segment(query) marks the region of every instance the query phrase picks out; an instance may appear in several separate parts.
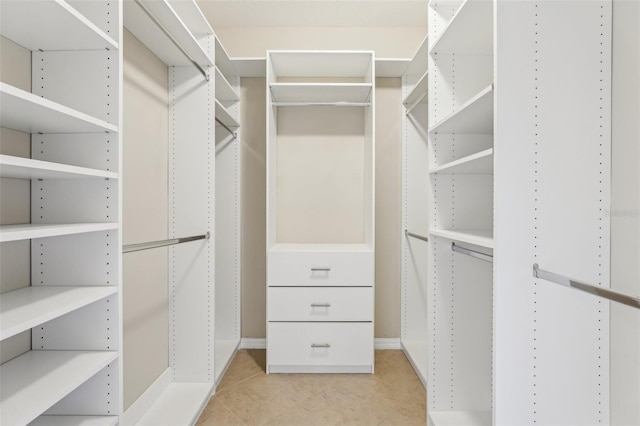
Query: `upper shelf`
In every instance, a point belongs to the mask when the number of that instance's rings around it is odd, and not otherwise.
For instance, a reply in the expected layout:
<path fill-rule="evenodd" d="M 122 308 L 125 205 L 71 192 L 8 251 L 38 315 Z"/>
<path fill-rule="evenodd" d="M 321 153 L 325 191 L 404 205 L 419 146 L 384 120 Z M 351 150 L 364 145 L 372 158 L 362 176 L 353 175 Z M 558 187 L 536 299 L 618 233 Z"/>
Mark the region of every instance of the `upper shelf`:
<path fill-rule="evenodd" d="M 56 163 L 6 155 L 0 155 L 0 177 L 4 178 L 25 179 L 118 179 L 118 173 Z"/>
<path fill-rule="evenodd" d="M 81 133 L 118 132 L 118 127 L 96 118 L 4 83 L 0 83 L 0 126 L 28 133 Z"/>
<path fill-rule="evenodd" d="M 409 75 L 421 75 L 426 74 L 428 67 L 429 50 L 428 49 L 428 36 L 426 36 L 421 43 L 418 48 L 411 62 L 404 73 L 404 74 Z"/>
<path fill-rule="evenodd" d="M 234 64 L 231 60 L 223 45 L 222 45 L 216 36 L 215 43 L 215 64 L 217 68 L 221 71 L 225 78 L 230 78 L 237 75 L 238 73 Z"/>
<path fill-rule="evenodd" d="M 241 125 L 233 118 L 222 104 L 217 100 L 215 102 L 215 118 L 220 121 L 226 126 L 230 128 L 237 128 Z"/>
<path fill-rule="evenodd" d="M 117 292 L 117 287 L 113 286 L 28 286 L 28 287 L 4 293 L 0 302 L 0 341 L 85 306 Z"/>
<path fill-rule="evenodd" d="M 465 0 L 439 36 L 434 42 L 430 49 L 430 54 L 443 53 L 470 54 L 492 54 L 493 50 L 493 2 L 485 0 Z"/>
<path fill-rule="evenodd" d="M 113 230 L 118 228 L 118 223 L 78 223 L 74 224 L 30 224 L 4 225 L 0 226 L 0 242 L 6 242 L 58 236 L 69 235 L 83 233 Z"/>
<path fill-rule="evenodd" d="M 449 133 L 472 134 L 493 134 L 493 85 L 490 85 L 461 106 L 461 107 L 439 121 L 429 128 L 429 133 Z"/>
<path fill-rule="evenodd" d="M 220 71 L 216 66 L 215 71 L 215 95 L 217 100 L 222 101 L 239 101 L 240 99 L 239 95 L 233 88 L 226 78 Z"/>
<path fill-rule="evenodd" d="M 483 230 L 464 230 L 430 229 L 429 233 L 432 235 L 479 246 L 492 249 L 494 248 L 493 231 L 489 230 L 481 231 Z"/>
<path fill-rule="evenodd" d="M 271 83 L 270 86 L 273 102 L 326 102 L 349 103 L 364 103 L 369 102 L 371 96 L 372 84 L 368 83 Z"/>
<path fill-rule="evenodd" d="M 0 1 L 0 34 L 5 37 L 32 51 L 41 50 L 47 51 L 54 50 L 87 50 L 118 49 L 118 43 L 65 1 L 61 0 L 54 1 L 41 1 L 36 3 L 31 1 Z"/>
<path fill-rule="evenodd" d="M 77 388 L 117 358 L 118 352 L 61 351 L 57 350 L 32 350 L 1 365 L 0 370 L 3 385 L 0 389 L 0 402 L 2 406 L 1 423 L 8 425 L 28 424 L 68 394 Z"/>
<path fill-rule="evenodd" d="M 189 66 L 193 63 L 178 49 L 174 43 L 147 14 L 135 0 L 124 1 L 124 26 L 130 31 L 157 56 L 168 66 Z M 183 13 L 182 9 L 189 6 L 193 2 L 170 2 L 166 0 L 139 0 L 193 60 L 205 69 L 212 67 L 214 64 L 212 59 L 199 43 L 194 33 L 187 24 L 191 22 L 195 12 L 186 16 L 184 21 L 171 4 Z M 193 31 L 202 30 L 201 25 Z M 197 7 L 194 2 L 192 7 Z"/>
<path fill-rule="evenodd" d="M 436 174 L 493 174 L 493 148 L 488 149 L 431 169 L 430 168 L 429 173 Z"/>
<path fill-rule="evenodd" d="M 373 52 L 363 51 L 270 51 L 268 53 L 275 77 L 332 77 L 365 78 L 364 82 L 372 82 Z"/>

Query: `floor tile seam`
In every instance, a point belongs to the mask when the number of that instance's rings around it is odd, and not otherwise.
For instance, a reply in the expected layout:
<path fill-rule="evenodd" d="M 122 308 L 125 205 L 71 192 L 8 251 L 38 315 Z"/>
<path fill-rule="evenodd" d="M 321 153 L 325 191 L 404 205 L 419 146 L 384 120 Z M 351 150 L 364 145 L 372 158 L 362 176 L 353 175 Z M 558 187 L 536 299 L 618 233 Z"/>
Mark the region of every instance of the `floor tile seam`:
<path fill-rule="evenodd" d="M 236 387 L 241 384 L 259 375 L 264 373 L 265 372 L 261 371 L 249 376 L 248 376 L 238 381 L 223 388 L 216 392 L 216 394 L 218 394 L 226 392 L 231 389 Z"/>
<path fill-rule="evenodd" d="M 237 419 L 238 424 L 243 423 L 245 423 L 239 415 L 235 413 L 235 411 L 230 407 L 226 404 L 224 402 L 222 399 L 217 399 L 217 402 L 221 404 L 232 416 L 236 421 Z"/>
<path fill-rule="evenodd" d="M 317 395 L 332 385 L 336 382 L 336 378 L 334 376 L 328 383 L 316 390 L 312 392 L 306 397 L 295 404 L 296 406 L 300 404 L 302 404 L 309 400 L 311 398 Z"/>

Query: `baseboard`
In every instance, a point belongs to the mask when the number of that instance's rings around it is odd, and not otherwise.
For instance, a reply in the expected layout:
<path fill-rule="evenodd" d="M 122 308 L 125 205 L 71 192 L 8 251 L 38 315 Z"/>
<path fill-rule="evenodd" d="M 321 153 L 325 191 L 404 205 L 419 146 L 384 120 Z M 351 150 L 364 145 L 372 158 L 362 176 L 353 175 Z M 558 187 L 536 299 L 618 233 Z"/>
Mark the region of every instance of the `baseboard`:
<path fill-rule="evenodd" d="M 266 349 L 266 338 L 242 338 L 241 340 L 239 349 Z"/>
<path fill-rule="evenodd" d="M 400 338 L 374 338 L 374 348 L 377 350 L 400 350 L 402 349 L 401 345 Z"/>
<path fill-rule="evenodd" d="M 119 424 L 123 426 L 131 426 L 136 424 L 140 419 L 144 415 L 171 383 L 172 379 L 171 368 L 167 368 L 145 391 L 124 413 Z"/>
<path fill-rule="evenodd" d="M 374 348 L 377 350 L 400 350 L 401 346 L 400 339 L 398 338 L 374 338 Z M 266 349 L 266 338 L 242 338 L 240 344 L 240 349 Z"/>

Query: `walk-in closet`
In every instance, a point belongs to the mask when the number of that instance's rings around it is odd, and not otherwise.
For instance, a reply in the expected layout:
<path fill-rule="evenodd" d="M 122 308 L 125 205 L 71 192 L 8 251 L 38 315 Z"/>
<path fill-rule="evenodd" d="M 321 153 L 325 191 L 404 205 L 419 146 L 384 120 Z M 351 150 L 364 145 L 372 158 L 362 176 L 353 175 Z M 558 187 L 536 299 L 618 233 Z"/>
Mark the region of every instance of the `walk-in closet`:
<path fill-rule="evenodd" d="M 495 426 L 640 425 L 640 0 L 272 0 L 0 0 L 0 422 L 3 426 L 362 425 Z"/>

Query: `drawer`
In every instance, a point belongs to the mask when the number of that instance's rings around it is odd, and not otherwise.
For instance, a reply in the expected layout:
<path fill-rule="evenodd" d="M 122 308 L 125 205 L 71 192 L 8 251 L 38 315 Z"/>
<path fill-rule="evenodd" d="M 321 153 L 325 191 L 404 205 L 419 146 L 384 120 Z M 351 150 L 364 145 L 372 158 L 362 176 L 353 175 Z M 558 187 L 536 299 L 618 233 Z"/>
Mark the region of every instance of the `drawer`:
<path fill-rule="evenodd" d="M 268 292 L 268 321 L 372 321 L 374 309 L 374 292 L 372 287 L 269 287 Z"/>
<path fill-rule="evenodd" d="M 269 253 L 267 280 L 268 286 L 372 286 L 374 282 L 374 252 L 295 252 L 273 251 Z"/>
<path fill-rule="evenodd" d="M 267 356 L 268 372 L 272 373 L 281 372 L 339 372 L 344 373 L 349 372 L 372 373 L 374 356 L 373 323 L 323 323 L 319 322 L 299 323 L 282 323 L 268 323 L 267 346 Z"/>

